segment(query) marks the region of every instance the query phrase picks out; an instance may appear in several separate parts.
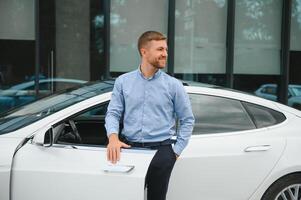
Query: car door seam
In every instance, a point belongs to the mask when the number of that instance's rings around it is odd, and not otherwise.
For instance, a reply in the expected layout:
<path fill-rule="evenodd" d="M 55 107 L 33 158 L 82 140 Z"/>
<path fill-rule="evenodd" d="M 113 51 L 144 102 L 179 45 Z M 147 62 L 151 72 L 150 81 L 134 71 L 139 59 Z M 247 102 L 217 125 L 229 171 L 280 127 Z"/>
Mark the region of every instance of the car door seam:
<path fill-rule="evenodd" d="M 287 138 L 285 138 L 284 145 L 283 149 L 278 159 L 275 163 L 273 167 L 272 167 L 270 171 L 264 178 L 254 191 L 250 196 L 248 199 L 251 199 L 253 196 L 263 184 L 267 179 L 273 171 L 284 154 L 285 151 L 287 147 Z"/>

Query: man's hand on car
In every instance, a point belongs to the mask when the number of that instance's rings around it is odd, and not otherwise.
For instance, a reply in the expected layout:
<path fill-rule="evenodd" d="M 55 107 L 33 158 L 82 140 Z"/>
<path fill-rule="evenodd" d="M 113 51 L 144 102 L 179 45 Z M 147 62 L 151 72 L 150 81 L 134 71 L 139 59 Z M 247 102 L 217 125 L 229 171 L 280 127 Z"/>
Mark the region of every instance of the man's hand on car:
<path fill-rule="evenodd" d="M 120 154 L 121 148 L 130 148 L 131 146 L 124 143 L 119 140 L 118 135 L 119 134 L 114 133 L 109 136 L 109 142 L 107 146 L 107 160 L 112 162 L 114 164 L 118 161 L 120 160 Z"/>

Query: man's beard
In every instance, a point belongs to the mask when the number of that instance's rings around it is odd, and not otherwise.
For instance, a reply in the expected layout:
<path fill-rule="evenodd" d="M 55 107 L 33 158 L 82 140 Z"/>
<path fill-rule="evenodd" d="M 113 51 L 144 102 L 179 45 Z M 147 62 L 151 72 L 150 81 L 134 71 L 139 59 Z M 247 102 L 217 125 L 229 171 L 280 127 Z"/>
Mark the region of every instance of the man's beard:
<path fill-rule="evenodd" d="M 152 61 L 148 62 L 157 69 L 162 69 L 166 66 L 166 58 L 163 59 L 165 60 L 165 65 L 164 63 L 163 65 L 159 63 L 163 61 L 160 60 L 164 58 L 159 58 L 160 59 L 153 59 Z"/>

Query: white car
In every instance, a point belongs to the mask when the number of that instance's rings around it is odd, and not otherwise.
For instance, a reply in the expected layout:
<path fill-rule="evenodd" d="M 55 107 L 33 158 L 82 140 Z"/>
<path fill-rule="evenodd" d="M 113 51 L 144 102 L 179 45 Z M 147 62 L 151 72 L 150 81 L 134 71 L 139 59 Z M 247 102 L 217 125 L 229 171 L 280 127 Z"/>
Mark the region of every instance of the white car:
<path fill-rule="evenodd" d="M 84 199 L 125 200 L 138 200 L 145 199 L 144 179 L 150 162 L 156 151 L 140 148 L 122 149 L 121 160 L 115 165 L 108 163 L 106 155 L 106 146 L 107 140 L 104 125 L 104 118 L 114 82 L 109 81 L 90 83 L 78 88 L 44 98 L 5 114 L 0 119 L 0 200 L 80 200 Z M 217 87 L 185 86 L 190 98 L 196 122 L 190 142 L 177 161 L 172 174 L 167 199 L 172 200 L 248 200 L 296 200 L 301 198 L 301 160 L 299 156 L 301 149 L 301 112 L 281 104 L 246 94 Z"/>

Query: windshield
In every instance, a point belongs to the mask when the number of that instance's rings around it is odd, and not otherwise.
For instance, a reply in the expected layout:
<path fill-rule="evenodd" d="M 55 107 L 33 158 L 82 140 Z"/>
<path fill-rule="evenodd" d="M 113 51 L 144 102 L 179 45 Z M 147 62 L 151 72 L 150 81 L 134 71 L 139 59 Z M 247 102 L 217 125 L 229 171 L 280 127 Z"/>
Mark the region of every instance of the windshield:
<path fill-rule="evenodd" d="M 0 135 L 9 132 L 13 131 L 30 124 L 65 108 L 79 102 L 95 96 L 101 94 L 112 91 L 114 83 L 113 81 L 102 81 L 104 82 L 90 83 L 86 84 L 76 88 L 68 89 L 62 92 L 57 93 L 38 100 L 29 104 L 17 108 L 8 112 L 4 113 L 0 116 Z"/>
<path fill-rule="evenodd" d="M 294 96 L 301 96 L 301 87 L 292 87 L 292 91 L 294 94 Z"/>

